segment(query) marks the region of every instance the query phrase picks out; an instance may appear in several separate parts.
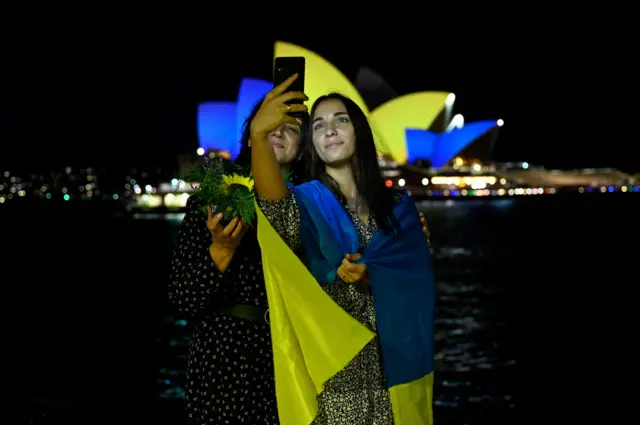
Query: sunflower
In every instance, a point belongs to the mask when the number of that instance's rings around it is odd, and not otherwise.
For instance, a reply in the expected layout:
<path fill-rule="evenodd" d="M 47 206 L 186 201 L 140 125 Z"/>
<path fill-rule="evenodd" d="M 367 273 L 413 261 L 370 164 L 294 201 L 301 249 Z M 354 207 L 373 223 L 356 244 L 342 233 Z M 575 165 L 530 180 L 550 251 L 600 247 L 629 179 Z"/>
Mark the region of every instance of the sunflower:
<path fill-rule="evenodd" d="M 247 176 L 242 176 L 236 173 L 229 175 L 223 175 L 222 177 L 224 189 L 228 188 L 233 185 L 238 185 L 246 187 L 249 191 L 253 191 L 254 182 L 252 178 Z"/>
<path fill-rule="evenodd" d="M 217 212 L 221 212 L 223 216 L 221 223 L 225 226 L 232 218 L 240 218 L 251 227 L 255 217 L 254 181 L 250 174 L 250 170 L 246 170 L 236 166 L 237 171 L 225 173 L 225 164 L 220 160 L 213 160 L 205 166 L 196 166 L 185 174 L 181 179 L 198 184 L 193 193 L 199 200 L 202 205 L 201 210 L 206 213 L 208 206 L 214 206 Z"/>

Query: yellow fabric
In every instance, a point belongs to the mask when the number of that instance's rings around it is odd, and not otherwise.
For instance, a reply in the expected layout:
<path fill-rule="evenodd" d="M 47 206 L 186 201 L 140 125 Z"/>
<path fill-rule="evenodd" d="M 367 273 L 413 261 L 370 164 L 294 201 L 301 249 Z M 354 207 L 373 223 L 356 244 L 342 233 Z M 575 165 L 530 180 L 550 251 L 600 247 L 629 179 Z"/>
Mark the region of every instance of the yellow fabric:
<path fill-rule="evenodd" d="M 325 293 L 305 266 L 280 237 L 256 204 L 258 240 L 261 248 L 265 282 L 267 291 L 273 348 L 274 370 L 279 417 L 281 425 L 309 425 L 316 415 L 318 409 L 316 396 L 323 390 L 325 382 L 346 366 L 376 335 L 343 310 Z"/>
<path fill-rule="evenodd" d="M 433 395 L 433 371 L 422 378 L 408 383 L 394 386 L 390 389 L 390 393 L 395 425 L 433 425 L 432 399 Z"/>

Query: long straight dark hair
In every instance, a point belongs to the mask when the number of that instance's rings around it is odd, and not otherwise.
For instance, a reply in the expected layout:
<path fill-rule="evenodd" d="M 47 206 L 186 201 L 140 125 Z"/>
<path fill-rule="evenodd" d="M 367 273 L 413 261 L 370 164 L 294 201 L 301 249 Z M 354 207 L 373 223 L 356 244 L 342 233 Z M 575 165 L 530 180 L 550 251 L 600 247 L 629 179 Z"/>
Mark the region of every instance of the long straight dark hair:
<path fill-rule="evenodd" d="M 323 102 L 330 100 L 339 100 L 344 105 L 353 125 L 356 139 L 355 152 L 351 160 L 351 164 L 358 194 L 366 200 L 369 210 L 379 227 L 386 231 L 394 231 L 399 228 L 397 219 L 393 214 L 395 199 L 393 190 L 386 186 L 379 167 L 373 133 L 370 125 L 364 113 L 357 104 L 350 99 L 338 93 L 332 93 L 316 99 L 312 107 L 309 121 L 313 120 L 317 107 Z M 328 187 L 344 205 L 347 199 L 342 195 L 339 185 L 326 171 L 326 165 L 319 157 L 315 149 L 312 136 L 313 130 L 312 125 L 309 125 L 309 134 L 305 141 L 303 154 L 307 177 L 311 180 L 318 180 Z"/>
<path fill-rule="evenodd" d="M 302 121 L 300 132 L 300 140 L 296 157 L 290 166 L 291 178 L 291 182 L 296 185 L 307 181 L 306 176 L 306 168 L 303 160 L 304 152 L 303 147 L 307 144 L 305 140 L 308 135 L 308 113 L 300 114 L 295 116 Z M 242 132 L 240 142 L 240 151 L 234 162 L 237 165 L 244 167 L 251 167 L 250 131 L 250 126 L 251 122 L 256 115 L 264 99 L 260 99 L 253 108 L 251 112 L 244 122 L 242 128 Z"/>

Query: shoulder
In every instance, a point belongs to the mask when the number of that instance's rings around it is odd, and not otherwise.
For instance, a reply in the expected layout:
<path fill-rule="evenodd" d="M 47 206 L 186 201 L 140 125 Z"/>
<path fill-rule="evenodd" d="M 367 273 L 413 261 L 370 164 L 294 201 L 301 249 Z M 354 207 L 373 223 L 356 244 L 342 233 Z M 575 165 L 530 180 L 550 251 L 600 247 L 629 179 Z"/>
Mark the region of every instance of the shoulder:
<path fill-rule="evenodd" d="M 317 185 L 319 182 L 315 180 L 311 181 L 305 182 L 298 185 L 289 185 L 288 187 L 291 194 L 295 197 L 302 195 L 306 195 L 308 196 L 313 192 L 317 191 Z"/>
<path fill-rule="evenodd" d="M 203 202 L 195 195 L 191 195 L 187 200 L 186 206 L 188 210 L 200 208 L 200 207 L 204 206 Z"/>
<path fill-rule="evenodd" d="M 321 185 L 321 182 L 317 180 L 312 180 L 296 185 L 291 185 L 291 187 L 302 190 L 307 190 L 311 188 L 318 187 L 316 186 Z"/>
<path fill-rule="evenodd" d="M 191 216 L 196 215 L 201 215 L 204 217 L 206 216 L 205 205 L 203 201 L 201 201 L 196 195 L 192 195 L 187 199 L 186 208 L 187 209 L 186 214 Z"/>
<path fill-rule="evenodd" d="M 323 183 L 319 180 L 312 180 L 300 184 L 295 186 L 291 186 L 296 192 L 311 193 L 321 193 L 328 192 L 329 188 Z"/>

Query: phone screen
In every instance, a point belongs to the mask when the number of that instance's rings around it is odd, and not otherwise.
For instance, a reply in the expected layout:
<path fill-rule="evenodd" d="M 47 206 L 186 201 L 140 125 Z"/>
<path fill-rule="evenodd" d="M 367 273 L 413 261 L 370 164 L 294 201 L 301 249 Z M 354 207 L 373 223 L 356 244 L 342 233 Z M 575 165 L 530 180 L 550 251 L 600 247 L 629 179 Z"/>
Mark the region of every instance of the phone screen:
<path fill-rule="evenodd" d="M 298 77 L 286 91 L 295 91 L 304 92 L 305 66 L 305 57 L 276 57 L 274 64 L 274 68 L 273 79 L 274 87 L 280 84 L 293 75 L 297 73 Z M 286 103 L 302 103 L 302 100 L 293 100 Z"/>

